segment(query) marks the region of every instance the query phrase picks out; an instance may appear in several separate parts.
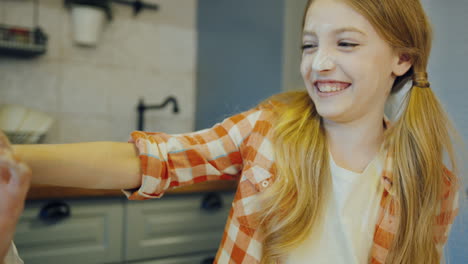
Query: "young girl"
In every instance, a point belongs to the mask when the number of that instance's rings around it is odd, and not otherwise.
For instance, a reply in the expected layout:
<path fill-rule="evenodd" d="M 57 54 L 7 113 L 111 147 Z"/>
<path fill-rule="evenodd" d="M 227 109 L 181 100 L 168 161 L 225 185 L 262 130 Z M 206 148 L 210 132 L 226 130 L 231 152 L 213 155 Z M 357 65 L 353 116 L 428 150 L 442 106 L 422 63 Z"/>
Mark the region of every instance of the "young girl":
<path fill-rule="evenodd" d="M 301 72 L 307 90 L 273 96 L 255 108 L 229 118 L 209 129 L 187 134 L 170 135 L 162 133 L 133 132 L 131 144 L 107 142 L 55 145 L 36 145 L 16 146 L 15 150 L 33 170 L 33 183 L 92 188 L 122 188 L 130 199 L 139 200 L 161 197 L 167 189 L 209 180 L 237 179 L 239 184 L 215 263 L 378 263 L 431 264 L 440 263 L 444 245 L 458 209 L 458 183 L 450 135 L 450 123 L 429 85 L 426 71 L 431 45 L 431 29 L 419 0 L 310 0 L 304 16 Z M 408 81 L 413 82 L 403 113 L 394 124 L 384 116 L 384 105 L 390 93 L 395 92 Z M 450 159 L 451 172 L 443 164 L 444 152 Z"/>

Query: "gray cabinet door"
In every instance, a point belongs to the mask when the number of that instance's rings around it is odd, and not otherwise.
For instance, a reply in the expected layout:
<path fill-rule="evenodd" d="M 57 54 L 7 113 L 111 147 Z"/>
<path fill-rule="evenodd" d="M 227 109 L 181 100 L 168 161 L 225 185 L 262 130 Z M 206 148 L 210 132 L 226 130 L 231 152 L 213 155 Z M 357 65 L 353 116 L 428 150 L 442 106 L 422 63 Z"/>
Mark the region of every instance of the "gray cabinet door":
<path fill-rule="evenodd" d="M 129 201 L 126 205 L 126 209 L 127 245 L 125 246 L 126 260 L 133 260 L 159 258 L 185 255 L 198 252 L 215 251 L 218 247 L 221 240 L 225 224 L 232 202 L 234 193 L 218 193 L 222 203 L 222 208 L 209 210 L 203 209 L 203 204 L 214 205 L 216 208 L 217 201 L 216 197 L 208 197 L 207 194 L 201 194 L 170 196 L 166 196 L 161 199 L 142 201 Z"/>
<path fill-rule="evenodd" d="M 216 251 L 206 253 L 189 255 L 190 256 L 173 257 L 161 259 L 151 260 L 140 261 L 134 262 L 130 262 L 128 263 L 135 264 L 212 264 L 214 258 L 216 254 Z"/>
<path fill-rule="evenodd" d="M 63 200 L 70 208 L 71 216 L 55 223 L 42 221 L 38 216 L 42 208 L 47 205 L 50 201 L 30 202 L 26 203 L 25 210 L 18 224 L 14 241 L 18 248 L 21 257 L 27 264 L 42 263 L 52 264 L 57 263 L 76 264 L 118 262 L 122 261 L 122 241 L 123 199 L 117 199 L 103 200 L 103 198 L 94 200 Z M 51 214 L 61 213 L 59 209 L 52 210 Z"/>

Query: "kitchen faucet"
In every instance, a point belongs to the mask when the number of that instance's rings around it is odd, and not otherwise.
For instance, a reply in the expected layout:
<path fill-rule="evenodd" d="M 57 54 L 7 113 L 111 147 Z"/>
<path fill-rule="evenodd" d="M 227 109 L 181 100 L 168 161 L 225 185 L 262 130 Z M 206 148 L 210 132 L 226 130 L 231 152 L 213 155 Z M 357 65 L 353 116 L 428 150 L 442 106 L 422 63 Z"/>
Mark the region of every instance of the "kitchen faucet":
<path fill-rule="evenodd" d="M 173 103 L 173 112 L 178 114 L 179 110 L 178 103 L 176 98 L 172 96 L 169 96 L 162 104 L 156 105 L 145 105 L 142 97 L 141 99 L 140 97 L 139 102 L 137 108 L 138 117 L 137 130 L 142 131 L 144 130 L 144 112 L 147 110 L 161 109 L 165 107 L 168 103 Z"/>

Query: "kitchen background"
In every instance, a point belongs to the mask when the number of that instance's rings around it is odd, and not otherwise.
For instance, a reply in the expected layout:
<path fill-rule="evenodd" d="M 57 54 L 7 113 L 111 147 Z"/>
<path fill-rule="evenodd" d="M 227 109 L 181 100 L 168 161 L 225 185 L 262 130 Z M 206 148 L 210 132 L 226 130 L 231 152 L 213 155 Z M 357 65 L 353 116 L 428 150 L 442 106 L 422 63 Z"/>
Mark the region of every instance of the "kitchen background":
<path fill-rule="evenodd" d="M 177 97 L 180 113 L 174 114 L 169 107 L 156 111 L 146 111 L 145 130 L 179 133 L 206 128 L 234 113 L 248 109 L 271 94 L 303 86 L 299 71 L 300 21 L 306 0 L 145 0 L 160 6 L 158 11 L 144 10 L 135 18 L 130 7 L 112 4 L 113 20 L 106 25 L 97 46 L 93 48 L 76 46 L 73 42 L 70 12 L 65 8 L 62 0 L 39 0 L 39 24 L 49 36 L 48 52 L 32 60 L 0 56 L 0 104 L 18 104 L 42 111 L 52 116 L 55 120 L 45 139 L 45 143 L 65 143 L 106 140 L 125 141 L 131 131 L 136 130 L 136 108 L 139 98 L 144 97 L 145 104 L 160 104 L 169 96 Z M 466 142 L 468 142 L 468 105 L 465 101 L 468 95 L 464 78 L 468 73 L 466 62 L 468 55 L 468 20 L 464 17 L 468 6 L 467 0 L 422 0 L 435 29 L 435 39 L 429 70 L 429 76 L 432 86 L 451 115 Z M 33 0 L 1 0 L 0 5 L 0 24 L 32 27 L 33 23 Z M 462 210 L 449 240 L 447 258 L 453 263 L 466 263 L 468 240 L 466 198 L 462 195 Z M 125 248 L 121 259 L 130 256 L 136 257 L 138 250 L 126 248 L 124 242 L 116 248 Z M 396 110 L 389 105 L 387 110 L 391 115 Z M 134 208 L 123 205 L 124 210 L 138 210 Z M 393 100 L 398 101 L 403 95 L 404 91 Z M 110 207 L 105 201 L 101 208 Z M 462 177 L 468 182 L 466 172 Z M 157 263 L 179 263 L 166 261 Z"/>
<path fill-rule="evenodd" d="M 159 104 L 170 95 L 176 96 L 180 107 L 180 113 L 174 116 L 169 109 L 147 113 L 147 129 L 161 130 L 170 133 L 194 130 L 197 40 L 196 17 L 197 0 L 170 1 L 151 1 L 161 5 L 161 11 L 144 10 L 137 17 L 133 17 L 132 9 L 126 6 L 113 4 L 114 19 L 106 25 L 96 48 L 88 48 L 78 47 L 73 44 L 72 29 L 70 13 L 64 6 L 64 2 L 60 0 L 40 0 L 39 24 L 49 36 L 48 53 L 33 60 L 0 58 L 0 80 L 1 92 L 0 103 L 16 103 L 47 112 L 56 120 L 46 138 L 46 142 L 55 143 L 108 140 L 125 141 L 131 131 L 136 129 L 136 106 L 139 98 L 144 96 L 146 104 Z M 31 27 L 33 10 L 32 1 L 5 0 L 1 2 L 3 10 L 0 22 Z"/>

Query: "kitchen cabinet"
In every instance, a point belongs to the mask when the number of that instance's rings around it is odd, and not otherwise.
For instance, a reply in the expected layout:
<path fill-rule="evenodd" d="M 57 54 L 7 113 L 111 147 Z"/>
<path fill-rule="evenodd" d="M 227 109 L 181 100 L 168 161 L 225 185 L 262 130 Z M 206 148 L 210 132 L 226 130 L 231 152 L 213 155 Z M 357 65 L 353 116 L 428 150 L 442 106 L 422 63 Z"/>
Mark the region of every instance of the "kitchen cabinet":
<path fill-rule="evenodd" d="M 24 211 L 18 223 L 14 240 L 22 259 L 28 264 L 41 263 L 62 263 L 73 264 L 119 262 L 122 258 L 121 252 L 123 237 L 123 199 L 91 200 L 68 200 L 64 201 L 70 211 L 70 216 L 57 221 L 45 221 L 40 219 L 39 215 L 43 208 L 51 204 L 51 201 L 38 201 L 26 203 Z M 64 212 L 64 207 L 51 209 L 49 219 L 53 218 Z"/>
<path fill-rule="evenodd" d="M 172 257 L 168 258 L 152 260 L 134 262 L 130 262 L 128 263 L 135 264 L 212 264 L 216 253 L 216 251 L 206 253 L 202 254 L 193 254 L 189 256 L 176 257 Z"/>
<path fill-rule="evenodd" d="M 108 198 L 65 199 L 53 207 L 54 200 L 28 201 L 18 224 L 14 240 L 20 255 L 26 264 L 43 263 L 64 263 L 71 264 L 112 263 L 165 264 L 174 263 L 211 263 L 221 240 L 225 223 L 234 197 L 234 192 L 217 192 L 213 193 L 178 194 L 168 195 L 160 199 L 141 201 L 129 201 L 122 197 Z"/>
<path fill-rule="evenodd" d="M 127 225 L 126 248 L 127 261 L 144 258 L 175 256 L 212 250 L 216 250 L 220 243 L 223 231 L 233 198 L 233 193 L 218 194 L 214 193 L 203 195 L 198 194 L 164 197 L 159 203 L 153 200 L 141 201 L 130 201 L 125 204 L 127 209 L 125 219 Z"/>

